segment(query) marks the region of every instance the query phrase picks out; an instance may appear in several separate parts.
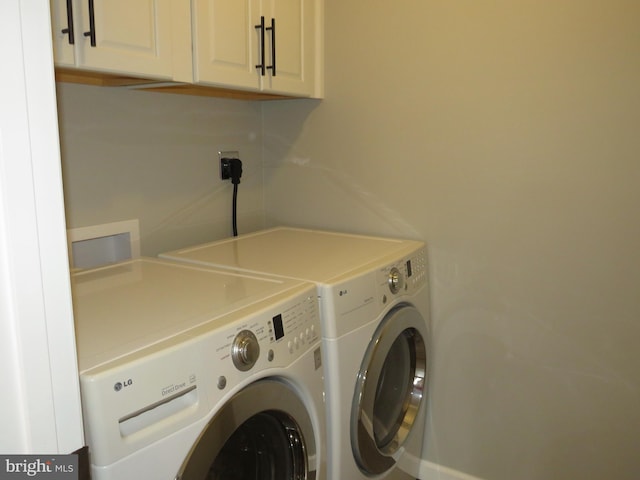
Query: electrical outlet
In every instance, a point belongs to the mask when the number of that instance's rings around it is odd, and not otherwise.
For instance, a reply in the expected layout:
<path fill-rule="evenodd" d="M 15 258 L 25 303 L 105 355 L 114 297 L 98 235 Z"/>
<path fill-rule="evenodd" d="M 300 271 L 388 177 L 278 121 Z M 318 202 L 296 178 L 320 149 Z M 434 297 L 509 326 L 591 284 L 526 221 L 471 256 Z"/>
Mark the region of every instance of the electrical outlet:
<path fill-rule="evenodd" d="M 220 163 L 220 178 L 223 180 L 227 180 L 231 178 L 231 172 L 230 159 L 239 159 L 239 151 L 220 151 L 218 152 Z"/>

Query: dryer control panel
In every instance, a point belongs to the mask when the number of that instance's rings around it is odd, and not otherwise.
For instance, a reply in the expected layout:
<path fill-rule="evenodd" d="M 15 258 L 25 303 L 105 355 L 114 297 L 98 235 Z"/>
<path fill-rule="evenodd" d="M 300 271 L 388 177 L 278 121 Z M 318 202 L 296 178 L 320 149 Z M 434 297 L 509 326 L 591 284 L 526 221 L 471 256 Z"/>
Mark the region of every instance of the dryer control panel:
<path fill-rule="evenodd" d="M 393 298 L 399 295 L 406 294 L 411 294 L 427 283 L 427 272 L 426 249 L 423 247 L 415 252 L 397 261 L 387 265 L 379 270 L 377 277 L 381 303 L 385 304 Z"/>
<path fill-rule="evenodd" d="M 427 284 L 427 270 L 426 247 L 421 246 L 416 248 L 407 248 L 401 253 L 388 257 L 385 262 L 378 262 L 372 263 L 370 269 L 334 284 L 323 291 L 322 307 L 328 320 L 322 324 L 324 338 L 337 338 L 358 328 L 379 316 L 393 301 L 405 296 L 409 297 L 415 294 Z"/>

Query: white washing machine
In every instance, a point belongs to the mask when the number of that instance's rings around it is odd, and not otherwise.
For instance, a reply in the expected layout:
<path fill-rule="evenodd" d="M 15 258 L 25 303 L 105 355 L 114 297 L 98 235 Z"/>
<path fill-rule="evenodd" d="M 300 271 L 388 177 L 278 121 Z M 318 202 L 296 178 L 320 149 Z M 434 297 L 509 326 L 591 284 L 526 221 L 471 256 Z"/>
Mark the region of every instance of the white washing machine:
<path fill-rule="evenodd" d="M 155 259 L 144 258 L 77 273 L 72 278 L 83 413 L 93 479 L 100 480 L 303 479 L 326 479 L 324 392 L 319 311 L 314 284 L 281 278 L 237 273 Z"/>
<path fill-rule="evenodd" d="M 427 267 L 425 246 L 422 242 L 381 238 L 290 228 L 276 228 L 225 240 L 166 253 L 163 257 L 197 264 L 222 266 L 245 272 L 261 272 L 311 281 L 317 285 L 321 311 L 327 395 L 328 477 L 333 480 L 382 478 L 389 479 L 417 478 L 425 434 L 429 348 Z"/>

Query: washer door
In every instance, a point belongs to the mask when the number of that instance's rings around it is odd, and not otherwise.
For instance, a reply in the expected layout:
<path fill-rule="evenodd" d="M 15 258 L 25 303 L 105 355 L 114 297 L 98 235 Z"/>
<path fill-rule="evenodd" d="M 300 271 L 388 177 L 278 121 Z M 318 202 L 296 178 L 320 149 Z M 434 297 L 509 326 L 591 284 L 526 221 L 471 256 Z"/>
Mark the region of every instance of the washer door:
<path fill-rule="evenodd" d="M 385 472 L 395 465 L 394 456 L 402 447 L 412 429 L 419 409 L 426 398 L 427 349 L 427 323 L 414 307 L 404 305 L 391 310 L 383 320 L 374 335 L 365 355 L 357 380 L 351 416 L 351 440 L 353 453 L 360 470 L 369 475 L 377 475 Z"/>
<path fill-rule="evenodd" d="M 270 480 L 314 480 L 316 476 L 315 466 L 316 448 L 312 422 L 306 407 L 292 387 L 278 380 L 261 380 L 245 388 L 231 398 L 211 420 L 192 448 L 175 480 Z"/>

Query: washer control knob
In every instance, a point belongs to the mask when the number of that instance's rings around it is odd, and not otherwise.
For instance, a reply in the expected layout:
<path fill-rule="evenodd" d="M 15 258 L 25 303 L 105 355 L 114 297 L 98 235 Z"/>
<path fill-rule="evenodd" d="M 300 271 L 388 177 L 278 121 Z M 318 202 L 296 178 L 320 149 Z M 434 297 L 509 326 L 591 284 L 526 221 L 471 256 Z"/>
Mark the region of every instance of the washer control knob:
<path fill-rule="evenodd" d="M 237 334 L 233 341 L 231 354 L 233 362 L 236 368 L 241 371 L 246 371 L 251 369 L 258 360 L 260 352 L 260 347 L 256 336 L 249 330 L 243 330 Z"/>
<path fill-rule="evenodd" d="M 390 271 L 388 277 L 388 285 L 390 290 L 392 294 L 398 293 L 404 286 L 404 278 L 401 272 L 394 266 Z"/>

